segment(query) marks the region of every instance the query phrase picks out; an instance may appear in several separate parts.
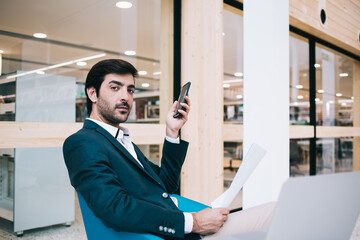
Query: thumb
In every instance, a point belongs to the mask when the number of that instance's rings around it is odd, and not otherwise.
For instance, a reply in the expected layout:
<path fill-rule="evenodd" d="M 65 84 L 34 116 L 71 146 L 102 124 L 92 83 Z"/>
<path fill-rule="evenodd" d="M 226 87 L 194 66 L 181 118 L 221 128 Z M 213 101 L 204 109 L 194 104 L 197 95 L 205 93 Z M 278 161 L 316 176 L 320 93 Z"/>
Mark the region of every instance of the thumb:
<path fill-rule="evenodd" d="M 175 112 L 178 105 L 178 101 L 175 101 L 172 106 L 171 108 L 171 112 Z"/>

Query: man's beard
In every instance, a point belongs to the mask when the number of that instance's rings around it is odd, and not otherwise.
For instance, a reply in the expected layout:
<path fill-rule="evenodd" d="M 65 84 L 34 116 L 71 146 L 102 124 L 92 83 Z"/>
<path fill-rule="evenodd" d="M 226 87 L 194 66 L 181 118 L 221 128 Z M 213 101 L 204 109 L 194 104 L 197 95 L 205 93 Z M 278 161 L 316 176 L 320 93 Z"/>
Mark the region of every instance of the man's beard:
<path fill-rule="evenodd" d="M 128 117 L 130 113 L 131 108 L 127 102 L 123 102 L 115 105 L 114 108 L 111 108 L 110 104 L 105 100 L 99 97 L 98 100 L 98 112 L 102 117 L 105 120 L 109 123 L 112 124 L 119 124 L 127 121 Z M 128 108 L 126 116 L 124 118 L 124 114 L 121 114 L 121 116 L 117 116 L 119 110 L 117 108 L 121 107 L 124 106 Z"/>

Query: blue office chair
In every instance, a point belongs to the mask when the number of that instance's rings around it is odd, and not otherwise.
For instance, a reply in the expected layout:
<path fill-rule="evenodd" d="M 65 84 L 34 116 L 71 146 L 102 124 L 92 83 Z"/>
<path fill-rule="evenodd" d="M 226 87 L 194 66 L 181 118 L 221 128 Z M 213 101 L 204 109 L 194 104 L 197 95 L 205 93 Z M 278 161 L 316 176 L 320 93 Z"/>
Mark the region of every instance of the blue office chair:
<path fill-rule="evenodd" d="M 160 240 L 163 238 L 150 234 L 143 234 L 127 232 L 116 232 L 114 229 L 106 227 L 101 221 L 100 219 L 95 216 L 88 206 L 81 194 L 77 193 L 82 215 L 87 236 L 88 240 L 109 239 L 139 240 Z M 183 197 L 179 196 L 180 195 L 171 194 L 170 197 L 175 197 L 178 201 L 178 207 L 181 211 L 192 212 L 197 212 L 204 209 L 209 207 L 205 205 Z"/>

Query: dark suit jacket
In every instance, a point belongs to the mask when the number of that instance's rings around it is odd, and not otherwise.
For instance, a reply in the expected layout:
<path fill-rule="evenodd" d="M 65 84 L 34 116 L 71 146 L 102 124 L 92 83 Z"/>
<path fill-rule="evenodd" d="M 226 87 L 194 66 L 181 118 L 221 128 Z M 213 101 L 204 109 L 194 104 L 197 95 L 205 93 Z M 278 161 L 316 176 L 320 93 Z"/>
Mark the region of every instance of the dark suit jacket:
<path fill-rule="evenodd" d="M 188 143 L 181 140 L 180 144 L 173 144 L 167 141 L 164 142 L 161 164 L 161 168 L 149 161 L 134 143 L 134 147 L 138 157 L 144 167 L 143 169 L 127 150 L 107 131 L 91 120 L 85 120 L 83 128 L 66 139 L 63 148 L 64 158 L 69 174 L 71 182 L 76 191 L 80 192 L 93 212 L 107 226 L 119 231 L 123 231 L 143 233 L 151 233 L 167 239 L 184 238 L 184 215 L 175 205 L 168 195 L 178 189 L 180 172 L 187 152 Z M 174 229 L 176 233 L 160 231 L 164 227 Z"/>

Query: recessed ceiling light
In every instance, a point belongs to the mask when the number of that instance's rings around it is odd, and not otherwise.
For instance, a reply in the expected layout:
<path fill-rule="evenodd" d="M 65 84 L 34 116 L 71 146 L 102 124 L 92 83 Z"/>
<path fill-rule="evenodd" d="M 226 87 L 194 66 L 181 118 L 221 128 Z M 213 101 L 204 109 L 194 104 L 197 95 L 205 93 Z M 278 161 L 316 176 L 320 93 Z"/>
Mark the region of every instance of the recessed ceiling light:
<path fill-rule="evenodd" d="M 35 33 L 32 35 L 36 38 L 45 38 L 48 36 L 46 34 L 42 33 Z"/>
<path fill-rule="evenodd" d="M 320 93 L 324 93 L 324 90 L 322 89 L 320 89 L 316 92 Z"/>
<path fill-rule="evenodd" d="M 229 88 L 230 86 L 230 84 L 223 84 L 224 89 L 225 88 Z"/>
<path fill-rule="evenodd" d="M 301 95 L 298 95 L 297 97 L 298 99 L 302 99 L 305 98 Z"/>
<path fill-rule="evenodd" d="M 347 106 L 347 104 L 345 103 L 341 103 L 342 106 Z"/>
<path fill-rule="evenodd" d="M 100 53 L 102 54 L 98 54 L 91 56 L 74 60 L 68 61 L 45 67 L 28 71 L 16 74 L 13 74 L 6 77 L 6 79 L 12 79 L 18 77 L 35 73 L 39 71 L 45 71 L 51 69 L 53 69 L 69 65 L 76 63 L 76 62 L 85 61 L 92 59 L 98 58 L 102 57 L 106 55 L 105 53 Z"/>
<path fill-rule="evenodd" d="M 319 102 L 321 100 L 319 98 L 315 98 L 315 102 Z"/>
<path fill-rule="evenodd" d="M 228 80 L 224 80 L 223 83 L 239 83 L 243 82 L 243 79 L 232 79 Z"/>
<path fill-rule="evenodd" d="M 155 72 L 153 72 L 153 75 L 161 75 L 161 72 L 159 71 Z"/>
<path fill-rule="evenodd" d="M 222 36 L 225 36 L 225 33 L 223 31 Z"/>
<path fill-rule="evenodd" d="M 307 77 L 307 73 L 303 73 L 303 76 L 306 77 Z"/>
<path fill-rule="evenodd" d="M 298 89 L 302 89 L 303 87 L 303 85 L 296 85 L 297 90 Z"/>
<path fill-rule="evenodd" d="M 150 84 L 148 83 L 142 83 L 142 87 L 145 87 L 146 88 L 150 86 Z"/>
<path fill-rule="evenodd" d="M 342 95 L 342 93 L 336 93 L 337 98 L 338 97 L 341 97 Z"/>
<path fill-rule="evenodd" d="M 354 96 L 352 96 L 351 99 L 354 100 Z"/>
<path fill-rule="evenodd" d="M 0 50 L 0 54 L 1 54 L 5 51 L 2 50 Z"/>
<path fill-rule="evenodd" d="M 36 73 L 40 75 L 44 75 L 46 73 L 43 71 L 37 71 Z"/>
<path fill-rule="evenodd" d="M 321 65 L 317 63 L 315 64 L 314 65 L 315 68 L 320 68 L 321 66 Z"/>
<path fill-rule="evenodd" d="M 334 101 L 332 100 L 329 101 L 330 104 L 334 104 Z"/>
<path fill-rule="evenodd" d="M 237 100 L 238 99 L 242 99 L 244 97 L 241 95 L 236 95 Z"/>
<path fill-rule="evenodd" d="M 124 9 L 127 9 L 132 7 L 132 3 L 125 1 L 120 1 L 116 3 L 116 7 Z"/>
<path fill-rule="evenodd" d="M 76 63 L 78 66 L 85 66 L 88 64 L 86 62 L 80 61 Z"/>
<path fill-rule="evenodd" d="M 138 71 L 138 74 L 141 75 L 147 75 L 147 71 Z"/>
<path fill-rule="evenodd" d="M 339 76 L 342 77 L 347 77 L 348 75 L 348 73 L 340 73 Z"/>
<path fill-rule="evenodd" d="M 131 56 L 136 55 L 136 52 L 131 50 L 127 50 L 129 51 L 125 51 L 125 55 Z"/>
<path fill-rule="evenodd" d="M 236 72 L 235 71 L 234 76 L 238 77 L 242 77 L 243 75 L 243 73 L 241 72 Z"/>

